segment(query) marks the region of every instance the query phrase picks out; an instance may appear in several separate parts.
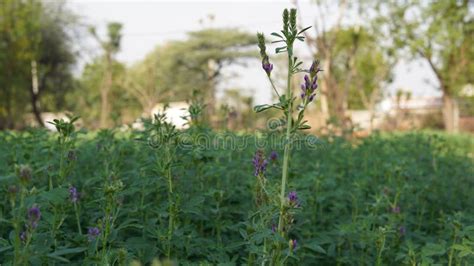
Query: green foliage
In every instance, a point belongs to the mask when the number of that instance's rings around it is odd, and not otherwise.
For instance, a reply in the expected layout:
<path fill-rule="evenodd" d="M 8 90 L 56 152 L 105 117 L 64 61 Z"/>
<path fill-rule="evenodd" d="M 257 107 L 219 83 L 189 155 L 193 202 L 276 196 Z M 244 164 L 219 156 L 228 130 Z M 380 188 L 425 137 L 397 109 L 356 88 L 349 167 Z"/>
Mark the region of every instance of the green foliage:
<path fill-rule="evenodd" d="M 294 215 L 294 225 L 290 237 L 299 241 L 293 256 L 287 259 L 287 265 L 376 264 L 377 260 L 382 264 L 449 264 L 473 264 L 474 217 L 468 210 L 473 209 L 472 178 L 474 174 L 472 152 L 474 145 L 471 137 L 424 133 L 374 135 L 355 144 L 333 136 L 323 140 L 325 148 L 303 148 L 292 155 L 289 189 L 298 191 L 302 207 Z M 6 264 L 13 261 L 14 237 L 12 218 L 16 217 L 20 232 L 27 219 L 26 210 L 35 204 L 41 208 L 42 216 L 27 248 L 20 240 L 19 250 L 31 264 L 71 263 L 75 264 L 116 263 L 128 264 L 134 259 L 150 264 L 153 258 L 166 258 L 169 207 L 167 175 L 159 163 L 165 163 L 166 154 L 150 148 L 147 143 L 135 141 L 149 135 L 148 131 L 117 134 L 108 131 L 76 135 L 73 148 L 78 158 L 74 161 L 65 160 L 66 177 L 63 184 L 54 182 L 54 189 L 49 189 L 48 176 L 60 176 L 59 158 L 68 153 L 66 149 L 59 153 L 56 136 L 37 129 L 21 133 L 0 132 L 0 193 L 5 196 L 0 198 L 0 260 Z M 281 138 L 266 138 L 228 133 L 227 138 L 246 145 L 238 149 L 222 146 L 207 149 L 203 142 L 204 135 L 216 144 L 223 136 L 204 128 L 192 128 L 180 132 L 181 142 L 169 142 L 175 152 L 172 175 L 176 221 L 171 240 L 171 258 L 182 264 L 248 264 L 249 254 L 260 254 L 262 239 L 280 240 L 271 230 L 271 223 L 256 230 L 249 223 L 249 215 L 253 213 L 255 201 L 251 195 L 255 188 L 255 178 L 250 161 L 258 141 L 268 140 L 271 147 L 282 147 Z M 24 208 L 20 209 L 19 181 L 15 174 L 15 164 L 30 166 L 32 176 L 24 191 Z M 78 232 L 74 207 L 67 190 L 70 184 L 76 186 L 80 195 L 77 204 L 83 235 Z M 266 179 L 273 184 L 279 179 L 282 158 L 268 164 Z M 103 234 L 108 226 L 108 236 L 101 234 L 94 240 L 86 235 L 88 227 L 98 227 Z M 107 213 L 112 217 L 107 226 Z"/>

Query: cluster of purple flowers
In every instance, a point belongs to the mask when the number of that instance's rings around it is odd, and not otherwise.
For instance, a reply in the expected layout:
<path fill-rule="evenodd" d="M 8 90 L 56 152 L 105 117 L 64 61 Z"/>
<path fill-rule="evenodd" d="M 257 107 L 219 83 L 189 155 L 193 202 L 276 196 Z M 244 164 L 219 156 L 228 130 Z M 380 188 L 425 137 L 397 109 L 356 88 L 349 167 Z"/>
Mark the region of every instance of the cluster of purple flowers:
<path fill-rule="evenodd" d="M 273 64 L 269 63 L 268 60 L 264 60 L 262 63 L 262 67 L 267 74 L 269 77 L 273 69 Z"/>
<path fill-rule="evenodd" d="M 34 206 L 28 210 L 28 225 L 31 229 L 35 229 L 36 228 L 41 217 L 41 212 L 39 208 L 40 207 Z"/>
<path fill-rule="evenodd" d="M 95 227 L 89 227 L 88 230 L 88 237 L 91 242 L 93 240 L 100 235 L 100 232 L 99 228 Z"/>
<path fill-rule="evenodd" d="M 20 236 L 21 241 L 26 242 L 28 238 L 28 229 L 33 230 L 37 228 L 39 220 L 41 219 L 41 212 L 39 208 L 40 207 L 34 206 L 27 211 L 27 216 L 28 218 L 27 223 L 25 226 L 25 230 L 21 232 L 19 238 Z"/>
<path fill-rule="evenodd" d="M 268 162 L 265 158 L 264 153 L 262 150 L 257 150 L 257 151 L 252 161 L 255 169 L 254 174 L 256 176 L 262 175 L 265 173 Z"/>
<path fill-rule="evenodd" d="M 314 101 L 313 100 L 316 94 L 315 93 L 316 90 L 318 86 L 317 83 L 317 76 L 313 76 L 312 81 L 308 75 L 305 75 L 304 78 L 304 82 L 301 86 L 301 90 L 302 90 L 301 94 L 301 98 L 303 99 L 308 98 L 308 102 Z"/>
<path fill-rule="evenodd" d="M 290 206 L 295 207 L 300 207 L 300 205 L 296 191 L 290 191 L 288 195 L 288 199 Z"/>
<path fill-rule="evenodd" d="M 70 189 L 69 187 L 69 193 L 70 199 L 72 203 L 76 203 L 79 199 L 79 193 L 77 191 L 77 187 L 76 189 L 73 185 Z"/>
<path fill-rule="evenodd" d="M 272 162 L 276 162 L 278 158 L 278 153 L 276 151 L 272 151 L 270 155 L 270 159 Z"/>

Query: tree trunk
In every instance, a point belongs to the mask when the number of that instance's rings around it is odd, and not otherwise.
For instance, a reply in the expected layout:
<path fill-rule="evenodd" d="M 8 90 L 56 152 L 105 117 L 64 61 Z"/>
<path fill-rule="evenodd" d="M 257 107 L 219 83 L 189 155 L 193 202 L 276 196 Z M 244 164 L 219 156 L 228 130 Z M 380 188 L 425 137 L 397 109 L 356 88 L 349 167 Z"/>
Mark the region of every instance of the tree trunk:
<path fill-rule="evenodd" d="M 32 108 L 33 113 L 37 122 L 39 126 L 44 127 L 44 124 L 41 115 L 39 99 L 38 75 L 37 70 L 37 64 L 35 60 L 32 60 L 31 63 L 32 84 L 30 91 Z"/>
<path fill-rule="evenodd" d="M 443 118 L 445 129 L 448 132 L 454 133 L 459 131 L 459 110 L 457 102 L 453 97 L 445 93 L 443 95 Z"/>
<path fill-rule="evenodd" d="M 323 77 L 321 89 L 321 95 L 320 100 L 322 117 L 323 117 L 324 124 L 327 124 L 327 122 L 330 116 L 329 113 L 328 95 L 329 93 L 329 81 L 331 73 L 330 69 L 331 61 L 330 57 L 326 57 L 324 60 L 323 71 Z"/>
<path fill-rule="evenodd" d="M 110 89 L 112 85 L 112 64 L 110 56 L 107 56 L 106 69 L 105 68 L 106 74 L 105 79 L 102 85 L 101 90 L 101 103 L 100 124 L 100 128 L 104 128 L 108 127 L 108 119 L 110 112 L 110 110 L 108 98 Z"/>

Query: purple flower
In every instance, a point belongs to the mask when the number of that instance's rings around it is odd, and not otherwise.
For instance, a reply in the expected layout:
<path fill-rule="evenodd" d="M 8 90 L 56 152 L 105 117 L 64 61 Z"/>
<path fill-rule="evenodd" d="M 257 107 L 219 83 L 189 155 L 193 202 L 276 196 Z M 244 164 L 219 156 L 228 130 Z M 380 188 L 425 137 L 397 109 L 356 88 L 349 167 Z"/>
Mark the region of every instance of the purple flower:
<path fill-rule="evenodd" d="M 70 199 L 72 203 L 76 203 L 79 199 L 79 193 L 78 193 L 76 188 L 73 186 L 69 189 L 69 193 Z"/>
<path fill-rule="evenodd" d="M 404 226 L 400 226 L 399 229 L 399 234 L 400 236 L 404 236 L 406 233 L 406 228 Z"/>
<path fill-rule="evenodd" d="M 27 234 L 26 231 L 22 231 L 20 234 L 20 240 L 24 242 L 26 242 L 27 238 Z"/>
<path fill-rule="evenodd" d="M 288 201 L 289 199 L 290 204 L 297 203 L 298 199 L 298 197 L 296 191 L 293 191 L 289 192 L 288 197 Z"/>
<path fill-rule="evenodd" d="M 319 66 L 319 62 L 320 64 L 319 60 L 314 60 L 309 70 L 309 72 L 311 76 L 311 77 L 315 77 L 320 71 L 322 71 L 320 67 Z"/>
<path fill-rule="evenodd" d="M 255 170 L 254 175 L 257 176 L 264 174 L 268 162 L 265 158 L 264 154 L 262 150 L 257 150 L 257 151 L 252 161 L 255 168 Z"/>
<path fill-rule="evenodd" d="M 304 82 L 305 83 L 301 84 L 301 91 L 302 89 L 301 98 L 304 100 L 307 96 L 309 102 L 313 101 L 315 96 L 315 93 L 314 93 L 318 86 L 317 83 L 317 76 L 315 76 L 311 79 L 308 75 L 305 75 L 304 78 Z"/>
<path fill-rule="evenodd" d="M 278 159 L 278 153 L 276 151 L 272 151 L 270 155 L 270 159 L 273 163 L 274 162 Z"/>
<path fill-rule="evenodd" d="M 310 81 L 309 78 L 309 77 L 310 76 L 306 75 L 305 74 L 304 79 L 307 85 Z"/>
<path fill-rule="evenodd" d="M 100 235 L 100 231 L 99 228 L 95 227 L 89 227 L 88 230 L 88 236 L 89 240 L 93 240 Z"/>
<path fill-rule="evenodd" d="M 34 229 L 36 228 L 39 221 L 41 217 L 41 212 L 39 208 L 40 207 L 34 206 L 28 210 L 28 221 L 31 228 Z"/>
<path fill-rule="evenodd" d="M 262 64 L 262 68 L 264 69 L 268 76 L 270 76 L 271 73 L 273 69 L 273 64 L 272 64 L 268 62 L 263 62 Z"/>
<path fill-rule="evenodd" d="M 274 224 L 272 224 L 272 228 L 271 229 L 274 234 L 277 230 L 277 226 Z"/>
<path fill-rule="evenodd" d="M 392 207 L 391 211 L 393 212 L 391 213 L 398 214 L 400 213 L 400 207 L 398 206 L 394 206 L 396 207 Z"/>

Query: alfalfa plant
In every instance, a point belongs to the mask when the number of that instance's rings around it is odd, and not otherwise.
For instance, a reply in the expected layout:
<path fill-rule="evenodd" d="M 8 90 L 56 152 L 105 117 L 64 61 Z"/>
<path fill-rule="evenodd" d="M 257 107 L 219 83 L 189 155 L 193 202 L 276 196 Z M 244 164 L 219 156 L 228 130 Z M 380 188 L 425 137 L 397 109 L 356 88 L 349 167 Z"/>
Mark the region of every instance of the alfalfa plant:
<path fill-rule="evenodd" d="M 179 195 L 176 191 L 174 183 L 173 168 L 176 166 L 177 156 L 176 154 L 180 135 L 179 129 L 178 131 L 175 126 L 167 121 L 165 110 L 164 109 L 163 113 L 154 115 L 154 120 L 149 129 L 148 144 L 158 152 L 157 160 L 156 164 L 158 172 L 163 176 L 167 184 L 168 204 L 168 211 L 167 215 L 168 219 L 168 225 L 166 233 L 160 237 L 165 244 L 164 247 L 164 251 L 166 258 L 171 258 L 171 255 L 173 239 L 177 225 L 179 206 Z"/>
<path fill-rule="evenodd" d="M 77 135 L 74 124 L 80 117 L 70 117 L 68 121 L 61 119 L 54 119 L 53 122 L 47 122 L 55 126 L 58 133 L 58 142 L 59 164 L 58 176 L 57 177 L 56 184 L 58 187 L 62 187 L 65 180 L 68 175 L 71 171 L 73 167 L 77 157 L 76 153 L 74 149 L 75 144 L 75 140 Z M 49 182 L 49 190 L 52 190 L 54 186 L 52 177 L 50 175 Z"/>
<path fill-rule="evenodd" d="M 286 190 L 288 181 L 289 165 L 292 142 L 297 132 L 301 130 L 309 129 L 310 127 L 304 117 L 305 111 L 307 107 L 315 98 L 317 90 L 317 75 L 321 70 L 319 67 L 319 61 L 313 61 L 311 67 L 308 69 L 301 68 L 303 64 L 294 54 L 294 45 L 295 41 L 304 41 L 303 33 L 311 27 L 308 27 L 298 30 L 297 23 L 297 13 L 296 9 L 285 9 L 283 13 L 283 28 L 279 33 L 275 32 L 270 34 L 278 39 L 271 43 L 279 43 L 283 45 L 275 49 L 277 54 L 286 52 L 288 61 L 287 80 L 286 92 L 281 96 L 273 81 L 271 75 L 273 68 L 266 50 L 266 41 L 263 33 L 257 34 L 260 53 L 262 60 L 262 66 L 274 90 L 278 97 L 279 102 L 272 104 L 259 105 L 254 108 L 256 112 L 260 112 L 272 108 L 280 110 L 283 116 L 281 125 L 285 128 L 283 163 L 279 197 L 280 204 L 279 209 L 277 233 L 281 236 L 286 239 L 288 231 L 286 227 L 289 219 L 285 219 L 291 207 L 291 195 L 286 196 Z M 305 72 L 304 79 L 299 97 L 293 96 L 292 80 L 294 75 Z M 272 263 L 277 264 L 283 263 L 281 252 L 281 244 L 278 242 L 272 256 Z M 290 244 L 288 252 L 292 253 L 297 244 L 294 240 L 288 240 Z"/>

